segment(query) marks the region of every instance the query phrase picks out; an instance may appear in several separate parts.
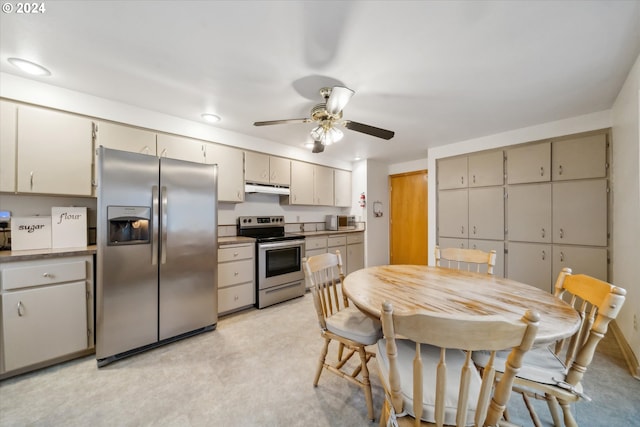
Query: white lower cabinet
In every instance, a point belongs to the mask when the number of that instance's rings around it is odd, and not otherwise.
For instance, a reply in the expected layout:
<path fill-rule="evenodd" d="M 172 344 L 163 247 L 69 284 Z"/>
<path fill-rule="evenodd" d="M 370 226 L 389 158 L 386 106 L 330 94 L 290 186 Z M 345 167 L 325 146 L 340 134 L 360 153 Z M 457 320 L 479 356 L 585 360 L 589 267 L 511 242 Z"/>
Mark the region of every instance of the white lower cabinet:
<path fill-rule="evenodd" d="M 67 356 L 72 357 L 93 348 L 93 258 L 90 256 L 10 262 L 0 264 L 2 321 L 2 374 L 17 370 L 27 371 L 29 366 L 38 367 L 45 366 L 49 361 L 56 362 Z M 85 268 L 77 268 L 80 263 Z"/>
<path fill-rule="evenodd" d="M 218 310 L 219 314 L 226 314 L 255 304 L 255 246 L 251 243 L 246 244 L 234 244 L 221 246 L 218 250 Z"/>
<path fill-rule="evenodd" d="M 357 233 L 351 233 L 347 235 L 347 246 L 346 269 L 345 274 L 349 274 L 360 269 L 364 268 L 364 232 L 359 232 Z"/>

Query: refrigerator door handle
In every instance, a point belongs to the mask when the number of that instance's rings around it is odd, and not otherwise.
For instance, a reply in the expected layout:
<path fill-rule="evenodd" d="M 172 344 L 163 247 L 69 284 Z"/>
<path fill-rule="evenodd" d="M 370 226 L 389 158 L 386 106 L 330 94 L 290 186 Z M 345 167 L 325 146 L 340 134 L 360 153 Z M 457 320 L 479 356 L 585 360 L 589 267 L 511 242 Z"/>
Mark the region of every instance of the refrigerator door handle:
<path fill-rule="evenodd" d="M 157 265 L 158 259 L 158 235 L 159 213 L 159 205 L 158 186 L 152 186 L 152 243 L 151 248 L 152 252 L 151 257 L 151 265 Z"/>
<path fill-rule="evenodd" d="M 161 230 L 161 240 L 162 244 L 161 251 L 161 264 L 166 264 L 167 250 L 167 187 L 162 185 L 161 192 L 161 198 L 162 202 L 161 209 L 162 213 Z"/>

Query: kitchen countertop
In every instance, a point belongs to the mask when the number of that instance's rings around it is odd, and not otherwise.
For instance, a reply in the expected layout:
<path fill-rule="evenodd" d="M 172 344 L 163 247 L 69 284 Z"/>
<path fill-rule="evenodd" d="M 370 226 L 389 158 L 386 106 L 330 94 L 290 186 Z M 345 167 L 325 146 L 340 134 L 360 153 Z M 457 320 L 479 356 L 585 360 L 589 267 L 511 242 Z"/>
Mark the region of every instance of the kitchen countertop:
<path fill-rule="evenodd" d="M 61 257 L 73 256 L 92 255 L 96 254 L 97 249 L 97 245 L 90 245 L 86 247 L 76 248 L 38 249 L 15 251 L 5 250 L 0 252 L 0 263 L 38 259 L 43 259 Z M 218 242 L 219 246 L 243 243 L 255 243 L 255 238 L 239 236 L 232 236 L 230 237 L 222 237 L 218 238 Z"/>
<path fill-rule="evenodd" d="M 353 233 L 364 232 L 364 229 L 355 229 L 351 230 L 322 230 L 318 231 L 298 232 L 293 232 L 288 234 L 301 235 L 307 237 L 323 236 L 334 235 L 348 234 Z"/>
<path fill-rule="evenodd" d="M 220 237 L 218 238 L 218 242 L 219 246 L 229 245 L 232 244 L 251 243 L 255 243 L 255 238 L 250 237 L 238 236 L 232 236 L 228 237 Z"/>
<path fill-rule="evenodd" d="M 0 263 L 18 261 L 22 261 L 34 259 L 42 259 L 71 256 L 94 255 L 97 249 L 96 245 L 89 245 L 91 246 L 76 248 L 59 248 L 55 249 L 51 248 L 45 249 L 39 249 L 15 251 L 0 251 Z"/>

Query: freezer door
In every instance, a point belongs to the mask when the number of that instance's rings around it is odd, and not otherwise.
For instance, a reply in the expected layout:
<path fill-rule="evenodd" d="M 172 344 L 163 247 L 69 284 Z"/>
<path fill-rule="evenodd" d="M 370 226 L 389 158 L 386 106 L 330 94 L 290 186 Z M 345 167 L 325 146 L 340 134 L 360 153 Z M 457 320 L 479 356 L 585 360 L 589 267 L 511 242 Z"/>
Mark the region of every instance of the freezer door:
<path fill-rule="evenodd" d="M 100 146 L 98 157 L 97 249 L 96 278 L 96 359 L 101 360 L 134 349 L 157 342 L 158 338 L 157 322 L 158 312 L 158 268 L 154 251 L 156 239 L 152 231 L 157 229 L 157 215 L 154 215 L 154 187 L 157 193 L 159 169 L 157 157 L 107 149 Z M 137 212 L 146 212 L 151 230 L 151 237 L 145 242 L 138 241 L 134 244 L 109 244 L 109 232 L 114 232 L 113 227 L 129 224 L 124 221 L 109 224 L 108 209 L 113 213 L 118 210 Z"/>
<path fill-rule="evenodd" d="M 159 336 L 160 340 L 169 338 L 205 327 L 215 325 L 217 321 L 217 166 L 201 164 L 165 158 L 160 158 L 160 235 Z"/>

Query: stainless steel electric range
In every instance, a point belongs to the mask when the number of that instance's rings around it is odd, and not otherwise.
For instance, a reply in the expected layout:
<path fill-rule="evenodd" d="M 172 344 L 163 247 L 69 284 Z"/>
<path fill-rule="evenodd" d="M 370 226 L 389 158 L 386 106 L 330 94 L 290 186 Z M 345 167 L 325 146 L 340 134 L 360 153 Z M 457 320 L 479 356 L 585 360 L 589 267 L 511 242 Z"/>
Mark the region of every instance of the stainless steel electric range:
<path fill-rule="evenodd" d="M 256 304 L 259 309 L 281 302 L 304 295 L 305 291 L 305 280 L 302 262 L 305 251 L 305 243 L 304 236 L 285 233 L 285 222 L 283 216 L 242 216 L 238 218 L 237 231 L 238 236 L 252 237 L 256 239 L 256 269 L 257 275 L 256 298 Z"/>

